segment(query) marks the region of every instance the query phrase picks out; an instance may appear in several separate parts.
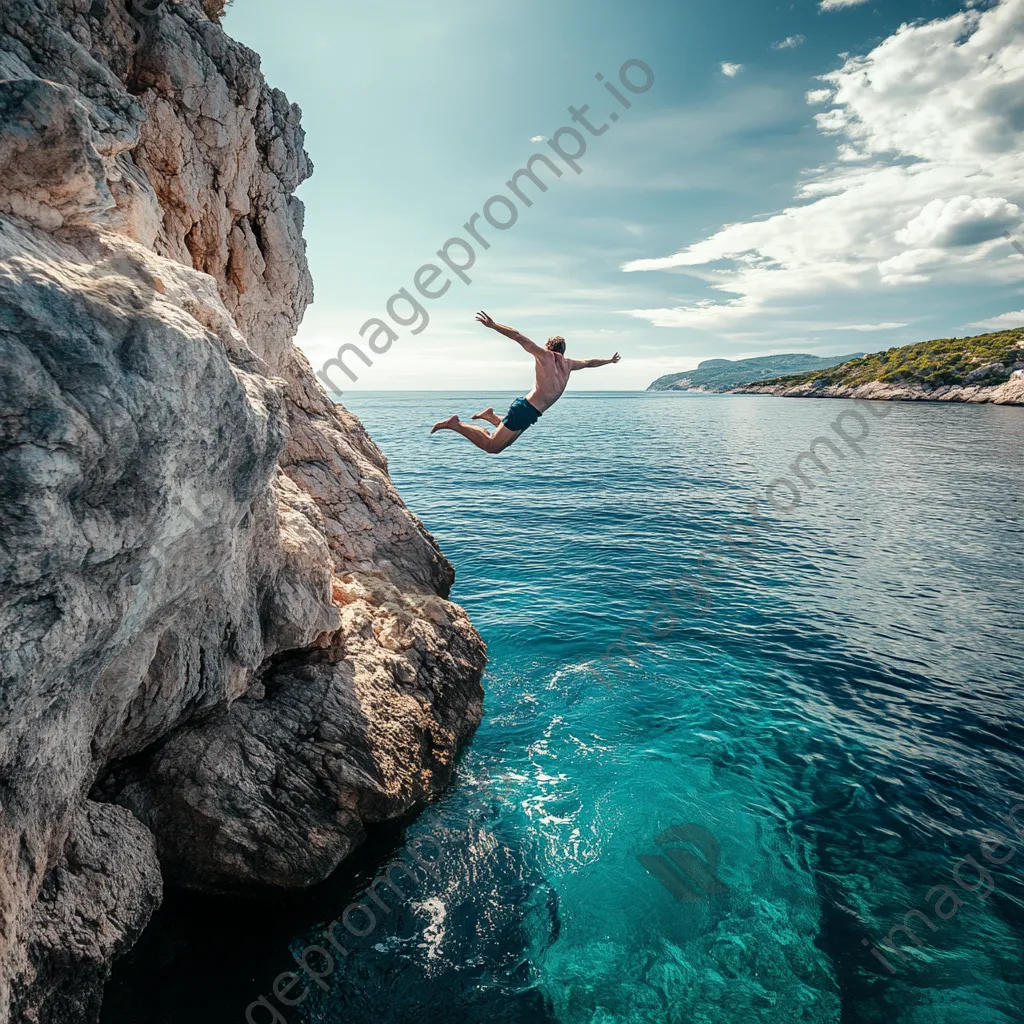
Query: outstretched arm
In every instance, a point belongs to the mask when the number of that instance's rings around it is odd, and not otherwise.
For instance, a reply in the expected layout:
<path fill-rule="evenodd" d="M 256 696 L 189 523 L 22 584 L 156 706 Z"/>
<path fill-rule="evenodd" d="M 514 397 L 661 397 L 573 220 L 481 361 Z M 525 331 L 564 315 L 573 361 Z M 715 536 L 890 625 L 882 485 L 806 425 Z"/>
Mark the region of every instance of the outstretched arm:
<path fill-rule="evenodd" d="M 596 358 L 585 360 L 567 359 L 570 370 L 575 370 L 585 368 L 593 368 L 616 363 L 620 361 L 620 355 L 616 352 L 611 358 L 605 359 Z"/>
<path fill-rule="evenodd" d="M 538 355 L 543 354 L 545 350 L 513 328 L 499 324 L 492 319 L 489 315 L 482 311 L 477 314 L 476 320 L 488 328 L 494 330 L 515 341 L 525 350 L 532 355 Z"/>

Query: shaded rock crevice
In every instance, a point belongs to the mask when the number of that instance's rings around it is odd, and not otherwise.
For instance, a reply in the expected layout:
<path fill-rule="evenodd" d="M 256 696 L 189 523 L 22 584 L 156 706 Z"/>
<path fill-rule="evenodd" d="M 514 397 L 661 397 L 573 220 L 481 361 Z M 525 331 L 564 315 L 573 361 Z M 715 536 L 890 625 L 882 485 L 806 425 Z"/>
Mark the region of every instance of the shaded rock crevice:
<path fill-rule="evenodd" d="M 63 1022 L 89 1021 L 98 1018 L 110 963 L 134 944 L 162 896 L 162 881 L 152 835 L 125 809 L 86 800 L 73 819 L 61 862 L 49 872 L 38 896 L 26 932 L 27 970 L 14 982 L 13 1005 L 15 1019 Z"/>
<path fill-rule="evenodd" d="M 462 609 L 447 600 L 455 573 L 422 523 L 405 507 L 388 477 L 386 460 L 354 416 L 327 398 L 292 339 L 312 294 L 295 189 L 310 174 L 297 107 L 263 82 L 256 55 L 227 37 L 198 0 L 170 0 L 146 18 L 120 0 L 6 0 L 0 10 L 0 525 L 0 1021 L 94 1021 L 109 965 L 143 930 L 165 882 L 215 892 L 293 889 L 321 881 L 361 842 L 366 825 L 399 816 L 443 788 L 481 716 L 485 648 Z"/>

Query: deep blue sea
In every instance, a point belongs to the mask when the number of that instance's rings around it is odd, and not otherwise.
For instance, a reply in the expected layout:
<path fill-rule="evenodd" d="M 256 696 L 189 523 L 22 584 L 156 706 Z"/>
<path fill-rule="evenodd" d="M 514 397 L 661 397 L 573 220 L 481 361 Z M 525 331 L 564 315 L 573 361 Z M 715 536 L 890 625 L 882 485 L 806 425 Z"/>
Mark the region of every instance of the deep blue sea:
<path fill-rule="evenodd" d="M 846 402 L 680 394 L 570 393 L 502 456 L 486 456 L 452 433 L 427 434 L 431 423 L 455 411 L 465 418 L 491 403 L 503 414 L 514 394 L 356 393 L 345 397 L 387 456 L 392 479 L 458 570 L 453 599 L 466 607 L 489 647 L 484 719 L 448 793 L 416 816 L 376 835 L 357 861 L 298 905 L 224 904 L 211 921 L 209 906 L 174 894 L 110 986 L 104 1022 L 243 1022 L 248 1004 L 265 994 L 281 1019 L 298 1024 L 453 1022 L 460 1024 L 744 1024 L 748 1022 L 994 1024 L 1024 1021 L 1024 409 L 876 403 L 868 410 Z M 436 866 L 388 904 L 365 939 L 344 938 L 350 951 L 299 1004 L 286 1009 L 270 995 L 274 979 L 360 894 L 387 861 L 424 838 L 437 846 Z M 792 461 L 817 438 L 820 463 Z M 251 1024 L 280 1019 L 257 1005 Z M 1018 837 L 1005 818 L 1017 804 Z"/>

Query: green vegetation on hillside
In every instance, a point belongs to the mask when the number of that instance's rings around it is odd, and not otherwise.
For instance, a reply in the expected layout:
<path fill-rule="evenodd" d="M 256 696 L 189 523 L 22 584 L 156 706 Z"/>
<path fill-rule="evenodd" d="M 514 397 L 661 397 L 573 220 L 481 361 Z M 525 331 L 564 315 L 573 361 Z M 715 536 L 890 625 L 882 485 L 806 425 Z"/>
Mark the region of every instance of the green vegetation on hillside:
<path fill-rule="evenodd" d="M 761 381 L 787 373 L 791 374 L 826 369 L 855 358 L 863 353 L 855 353 L 841 356 L 822 357 L 806 354 L 781 354 L 738 360 L 717 359 L 705 360 L 694 370 L 662 376 L 652 383 L 647 390 L 654 391 L 674 390 L 698 387 L 713 391 L 725 391 L 738 386 Z"/>
<path fill-rule="evenodd" d="M 824 371 L 813 371 L 779 377 L 757 383 L 792 386 L 812 382 L 822 385 L 855 386 L 875 381 L 921 387 L 927 389 L 947 385 L 964 384 L 971 372 L 990 364 L 1002 364 L 1002 369 L 995 368 L 975 383 L 986 386 L 1001 384 L 1008 380 L 1016 363 L 1024 363 L 1024 328 L 965 338 L 950 338 L 928 341 L 867 355 Z"/>

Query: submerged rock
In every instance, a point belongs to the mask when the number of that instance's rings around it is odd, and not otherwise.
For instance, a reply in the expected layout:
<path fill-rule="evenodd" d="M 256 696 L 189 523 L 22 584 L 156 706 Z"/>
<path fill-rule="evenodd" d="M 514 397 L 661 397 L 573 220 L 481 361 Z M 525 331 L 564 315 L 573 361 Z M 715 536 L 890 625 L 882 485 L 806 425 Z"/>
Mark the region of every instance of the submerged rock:
<path fill-rule="evenodd" d="M 461 608 L 446 601 L 454 571 L 390 483 L 384 458 L 354 416 L 328 400 L 292 339 L 312 294 L 295 189 L 310 172 L 297 108 L 263 82 L 257 55 L 226 37 L 198 0 L 125 5 L 122 0 L 6 0 L 0 11 L 0 692 L 0 1021 L 94 1020 L 109 963 L 136 939 L 168 883 L 213 891 L 309 885 L 327 876 L 360 841 L 366 824 L 398 815 L 447 784 L 456 754 L 480 720 L 485 649 Z"/>

